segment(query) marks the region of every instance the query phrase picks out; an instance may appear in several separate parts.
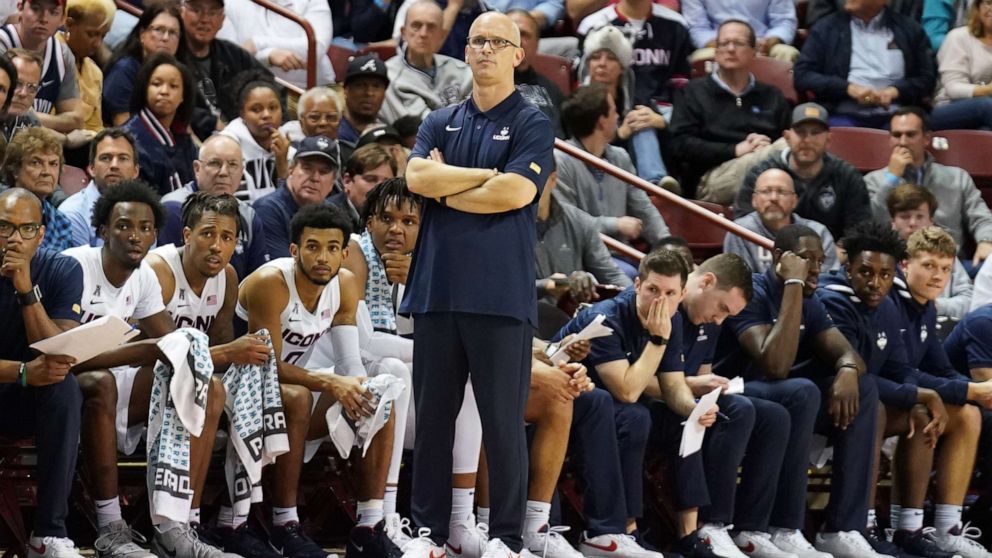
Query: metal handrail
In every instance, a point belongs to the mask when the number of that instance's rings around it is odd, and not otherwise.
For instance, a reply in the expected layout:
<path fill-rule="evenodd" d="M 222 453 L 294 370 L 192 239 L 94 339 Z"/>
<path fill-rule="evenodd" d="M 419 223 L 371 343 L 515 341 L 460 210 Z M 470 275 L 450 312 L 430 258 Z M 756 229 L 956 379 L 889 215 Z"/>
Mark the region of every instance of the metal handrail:
<path fill-rule="evenodd" d="M 317 76 L 317 47 L 316 36 L 310 23 L 300 16 L 284 7 L 267 0 L 251 0 L 252 2 L 265 8 L 300 25 L 303 29 L 308 41 L 307 52 L 306 70 L 307 74 L 307 89 L 313 88 L 316 84 Z"/>
<path fill-rule="evenodd" d="M 770 250 L 773 248 L 773 241 L 762 236 L 737 224 L 723 216 L 712 212 L 690 201 L 646 181 L 635 175 L 556 137 L 555 142 L 555 148 L 583 162 L 634 186 L 652 195 L 657 196 L 674 205 L 751 242 Z M 614 248 L 613 244 L 607 242 L 608 246 Z"/>
<path fill-rule="evenodd" d="M 123 0 L 115 0 L 115 3 L 118 9 L 120 9 L 136 17 L 140 17 L 143 11 L 138 7 L 130 3 Z"/>
<path fill-rule="evenodd" d="M 621 254 L 634 260 L 639 261 L 644 258 L 646 254 L 605 234 L 601 233 L 600 234 L 601 239 L 608 249 Z"/>

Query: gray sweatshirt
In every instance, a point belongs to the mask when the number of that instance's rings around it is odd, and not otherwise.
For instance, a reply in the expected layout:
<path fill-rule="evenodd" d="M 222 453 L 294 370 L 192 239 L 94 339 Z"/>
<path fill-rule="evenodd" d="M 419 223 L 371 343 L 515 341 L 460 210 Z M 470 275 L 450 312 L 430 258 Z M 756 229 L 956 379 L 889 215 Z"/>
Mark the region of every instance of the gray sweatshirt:
<path fill-rule="evenodd" d="M 900 177 L 897 184 L 888 182 L 886 169 L 879 169 L 866 175 L 865 180 L 876 218 L 884 222 L 889 222 L 890 218 L 886 205 L 886 197 L 897 186 L 904 183 L 913 183 L 928 189 L 937 199 L 938 207 L 934 217 L 935 224 L 945 229 L 953 237 L 959 248 L 959 256 L 966 257 L 961 251 L 966 231 L 977 241 L 992 241 L 992 214 L 970 175 L 961 168 L 942 165 L 936 162 L 928 153 L 922 169 L 908 168 L 904 177 Z"/>
<path fill-rule="evenodd" d="M 600 284 L 610 284 L 625 288 L 631 284 L 631 280 L 617 267 L 599 235 L 595 219 L 579 209 L 565 203 L 561 203 L 552 196 L 550 215 L 546 221 L 538 223 L 538 243 L 535 251 L 537 279 L 547 278 L 555 273 L 562 273 L 566 275 L 579 270 L 591 273 Z"/>
<path fill-rule="evenodd" d="M 617 178 L 586 166 L 583 162 L 556 149 L 555 158 L 558 174 L 558 186 L 555 194 L 562 201 L 573 205 L 594 217 L 598 231 L 625 241 L 620 235 L 617 228 L 617 218 L 624 216 L 636 217 L 643 222 L 642 236 L 653 248 L 661 238 L 670 235 L 669 228 L 645 192 Z M 636 175 L 635 169 L 627 152 L 617 146 L 607 145 L 603 159 Z M 573 138 L 568 140 L 572 145 L 583 149 L 577 139 Z"/>
<path fill-rule="evenodd" d="M 432 111 L 462 101 L 471 93 L 472 81 L 471 70 L 466 63 L 444 55 L 434 55 L 433 75 L 411 65 L 405 59 L 405 48 L 385 62 L 390 81 L 379 116 L 383 121 L 391 123 L 403 116 L 412 115 L 424 118 Z"/>
<path fill-rule="evenodd" d="M 728 232 L 724 240 L 724 252 L 735 253 L 742 257 L 754 273 L 764 273 L 772 263 L 772 252 L 732 233 Z M 823 271 L 832 271 L 838 269 L 839 265 L 835 243 L 832 235 L 824 225 L 816 221 L 805 219 L 793 213 L 792 218 L 793 224 L 808 226 L 820 236 L 824 252 Z M 734 222 L 769 239 L 774 239 L 774 234 L 765 226 L 756 211 L 734 220 Z"/>

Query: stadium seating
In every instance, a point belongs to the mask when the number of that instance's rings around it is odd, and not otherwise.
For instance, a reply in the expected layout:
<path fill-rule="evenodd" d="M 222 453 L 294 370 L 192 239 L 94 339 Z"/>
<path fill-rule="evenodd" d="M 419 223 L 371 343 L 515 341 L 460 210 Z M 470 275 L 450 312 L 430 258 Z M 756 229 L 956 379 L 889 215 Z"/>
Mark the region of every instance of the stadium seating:
<path fill-rule="evenodd" d="M 541 74 L 558 86 L 565 95 L 569 95 L 572 91 L 571 68 L 571 62 L 565 58 L 559 56 L 542 54 L 538 54 L 532 62 L 533 67 L 537 73 Z"/>
<path fill-rule="evenodd" d="M 835 128 L 831 128 L 831 137 L 829 149 L 830 153 L 846 161 L 861 172 L 865 173 L 885 167 L 890 159 L 891 149 L 888 143 L 889 134 L 883 130 L 854 127 Z"/>
<path fill-rule="evenodd" d="M 651 196 L 651 200 L 661 214 L 672 233 L 686 239 L 695 257 L 700 261 L 722 252 L 724 238 L 727 233 L 726 229 L 716 224 L 698 217 L 671 204 L 658 197 Z M 713 203 L 693 200 L 694 203 L 728 220 L 732 220 L 733 212 L 731 208 Z"/>
<path fill-rule="evenodd" d="M 77 167 L 66 164 L 64 165 L 60 176 L 59 183 L 62 190 L 67 197 L 84 189 L 90 180 L 85 170 Z"/>

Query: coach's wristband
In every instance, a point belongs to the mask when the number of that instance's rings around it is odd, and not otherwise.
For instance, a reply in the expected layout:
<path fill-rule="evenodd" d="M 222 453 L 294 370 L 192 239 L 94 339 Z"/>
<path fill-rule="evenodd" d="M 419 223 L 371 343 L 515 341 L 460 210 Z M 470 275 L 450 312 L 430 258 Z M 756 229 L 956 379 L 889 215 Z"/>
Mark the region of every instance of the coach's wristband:
<path fill-rule="evenodd" d="M 805 281 L 801 279 L 800 279 L 792 278 L 794 279 L 789 279 L 785 280 L 784 285 L 787 286 L 793 284 L 797 284 L 803 286 L 805 286 Z"/>
<path fill-rule="evenodd" d="M 18 383 L 23 387 L 27 387 L 26 368 L 26 363 L 21 361 L 18 376 Z"/>

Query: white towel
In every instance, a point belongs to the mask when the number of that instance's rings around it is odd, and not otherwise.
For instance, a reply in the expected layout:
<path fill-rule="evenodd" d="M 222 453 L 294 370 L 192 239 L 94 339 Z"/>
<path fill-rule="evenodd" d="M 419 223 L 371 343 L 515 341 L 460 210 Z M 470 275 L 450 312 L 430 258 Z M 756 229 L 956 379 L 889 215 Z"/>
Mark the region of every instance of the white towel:
<path fill-rule="evenodd" d="M 274 462 L 277 456 L 289 451 L 287 425 L 280 390 L 277 365 L 267 330 L 262 329 L 257 333 L 266 337 L 269 348 L 269 358 L 265 365 L 235 365 L 230 368 L 223 379 L 227 394 L 225 409 L 229 418 L 229 440 L 225 468 L 229 493 L 236 515 L 248 515 L 251 503 L 261 501 L 262 495 L 260 480 L 263 466 Z"/>
<path fill-rule="evenodd" d="M 156 361 L 148 418 L 148 456 L 147 481 L 153 525 L 168 521 L 187 521 L 193 494 L 190 478 L 190 436 L 200 436 L 205 420 L 210 378 L 213 372 L 213 365 L 210 357 L 208 336 L 192 328 L 182 328 L 159 340 L 158 345 L 168 362 Z"/>
<path fill-rule="evenodd" d="M 376 409 L 372 416 L 361 418 L 357 421 L 353 421 L 344 414 L 341 403 L 337 402 L 329 408 L 325 416 L 327 421 L 329 434 L 340 455 L 347 460 L 354 445 L 362 448 L 362 456 L 364 457 L 374 437 L 389 420 L 392 410 L 392 402 L 398 398 L 405 388 L 403 381 L 390 374 L 382 374 L 366 379 L 362 384 L 373 394 Z"/>

